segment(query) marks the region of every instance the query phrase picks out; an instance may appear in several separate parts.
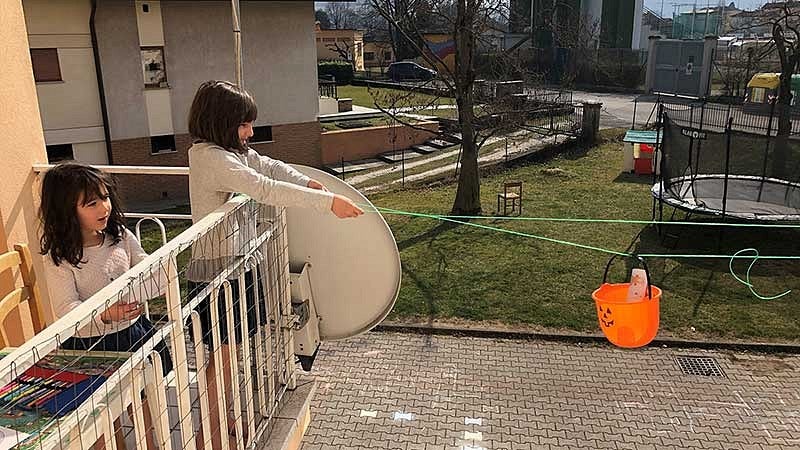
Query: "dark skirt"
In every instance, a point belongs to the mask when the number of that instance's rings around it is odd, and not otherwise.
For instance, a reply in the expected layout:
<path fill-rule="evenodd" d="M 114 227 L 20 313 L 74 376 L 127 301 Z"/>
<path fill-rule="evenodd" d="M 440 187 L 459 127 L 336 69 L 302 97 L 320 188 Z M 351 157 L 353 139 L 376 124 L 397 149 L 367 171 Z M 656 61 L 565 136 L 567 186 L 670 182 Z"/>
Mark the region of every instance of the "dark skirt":
<path fill-rule="evenodd" d="M 263 289 L 259 288 L 259 299 L 255 299 L 254 278 L 253 271 L 247 271 L 244 275 L 245 280 L 246 312 L 249 336 L 255 336 L 258 327 L 267 324 L 267 317 L 266 306 L 263 300 Z M 201 301 L 197 308 L 200 317 L 202 333 L 202 341 L 213 351 L 214 345 L 212 333 L 213 326 L 210 305 L 210 295 Z M 242 343 L 242 333 L 240 309 L 242 305 L 238 279 L 229 280 L 231 286 L 235 337 L 237 345 Z M 229 344 L 229 336 L 226 317 L 227 303 L 224 289 L 220 287 L 218 297 L 218 312 L 219 322 L 218 326 L 221 342 L 225 345 Z M 191 296 L 206 288 L 209 283 L 188 281 L 188 290 Z M 256 314 L 256 301 L 259 302 L 259 314 Z"/>
<path fill-rule="evenodd" d="M 62 348 L 71 350 L 92 351 L 134 352 L 141 348 L 143 343 L 155 335 L 155 328 L 151 321 L 142 315 L 138 320 L 125 329 L 112 333 L 100 336 L 86 337 L 71 337 L 62 344 Z M 161 357 L 163 372 L 166 376 L 173 368 L 173 362 L 167 345 L 163 341 L 156 344 L 155 349 Z"/>

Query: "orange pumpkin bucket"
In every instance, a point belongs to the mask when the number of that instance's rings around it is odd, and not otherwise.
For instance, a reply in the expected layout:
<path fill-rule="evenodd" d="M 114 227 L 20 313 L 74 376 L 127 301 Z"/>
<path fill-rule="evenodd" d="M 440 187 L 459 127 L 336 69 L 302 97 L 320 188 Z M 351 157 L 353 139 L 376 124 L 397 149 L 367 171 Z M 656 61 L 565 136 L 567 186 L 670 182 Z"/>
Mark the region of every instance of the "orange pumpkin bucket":
<path fill-rule="evenodd" d="M 646 345 L 651 342 L 657 333 L 659 325 L 659 309 L 662 290 L 650 284 L 650 275 L 646 264 L 642 258 L 637 257 L 643 266 L 647 275 L 647 294 L 641 299 L 631 301 L 627 299 L 630 283 L 618 283 L 612 284 L 606 282 L 609 269 L 615 256 L 607 264 L 603 279 L 603 284 L 596 290 L 592 294 L 596 307 L 600 327 L 607 339 L 614 345 L 625 348 L 636 348 Z"/>

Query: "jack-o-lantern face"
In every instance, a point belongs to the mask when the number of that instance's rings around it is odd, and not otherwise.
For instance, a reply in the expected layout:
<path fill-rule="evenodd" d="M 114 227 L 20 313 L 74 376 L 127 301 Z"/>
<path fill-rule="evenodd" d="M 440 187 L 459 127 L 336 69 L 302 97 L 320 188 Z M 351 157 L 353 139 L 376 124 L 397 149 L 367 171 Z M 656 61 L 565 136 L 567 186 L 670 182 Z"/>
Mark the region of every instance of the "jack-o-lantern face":
<path fill-rule="evenodd" d="M 598 316 L 601 324 L 606 328 L 610 327 L 614 325 L 614 321 L 610 307 L 606 306 L 598 306 L 599 312 Z"/>

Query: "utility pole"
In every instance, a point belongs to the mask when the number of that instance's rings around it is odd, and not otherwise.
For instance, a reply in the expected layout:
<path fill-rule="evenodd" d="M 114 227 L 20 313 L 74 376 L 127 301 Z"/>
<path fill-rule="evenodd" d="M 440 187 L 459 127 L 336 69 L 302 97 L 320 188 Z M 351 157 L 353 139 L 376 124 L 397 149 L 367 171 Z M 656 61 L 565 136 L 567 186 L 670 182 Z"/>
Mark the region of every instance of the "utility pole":
<path fill-rule="evenodd" d="M 240 7 L 240 0 L 231 0 L 234 40 L 235 62 L 235 83 L 239 88 L 243 88 L 243 69 L 241 39 Z"/>

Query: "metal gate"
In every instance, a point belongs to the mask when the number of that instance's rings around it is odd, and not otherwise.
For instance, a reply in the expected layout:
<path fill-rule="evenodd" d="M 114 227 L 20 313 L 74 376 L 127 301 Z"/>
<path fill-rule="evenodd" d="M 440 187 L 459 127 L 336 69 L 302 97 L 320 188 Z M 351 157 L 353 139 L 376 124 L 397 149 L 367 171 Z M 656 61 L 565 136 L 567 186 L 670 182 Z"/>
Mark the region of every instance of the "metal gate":
<path fill-rule="evenodd" d="M 706 45 L 705 41 L 658 40 L 652 44 L 652 51 L 654 55 L 654 63 L 649 69 L 651 73 L 648 77 L 648 90 L 655 93 L 670 94 L 694 97 L 704 97 L 708 87 L 707 76 L 711 71 L 705 70 L 706 58 Z"/>

